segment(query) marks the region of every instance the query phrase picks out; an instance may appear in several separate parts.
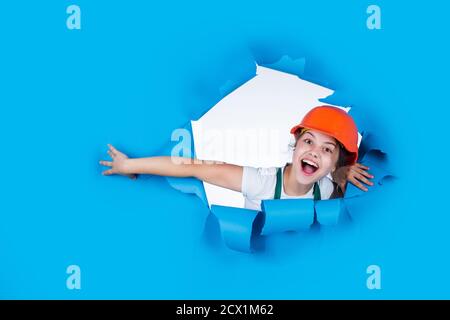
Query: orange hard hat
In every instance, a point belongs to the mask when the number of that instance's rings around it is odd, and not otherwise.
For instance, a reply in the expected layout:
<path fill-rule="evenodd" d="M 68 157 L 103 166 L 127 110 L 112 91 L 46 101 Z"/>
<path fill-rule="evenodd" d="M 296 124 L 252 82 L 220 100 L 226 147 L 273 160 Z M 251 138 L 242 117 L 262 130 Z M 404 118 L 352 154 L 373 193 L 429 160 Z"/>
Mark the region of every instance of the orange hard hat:
<path fill-rule="evenodd" d="M 354 164 L 358 157 L 358 131 L 355 123 L 351 116 L 348 113 L 341 109 L 336 107 L 324 105 L 316 107 L 311 110 L 305 115 L 300 124 L 293 127 L 290 132 L 295 135 L 298 130 L 302 128 L 316 130 L 333 137 L 350 153 L 349 159 L 347 159 L 347 164 Z"/>

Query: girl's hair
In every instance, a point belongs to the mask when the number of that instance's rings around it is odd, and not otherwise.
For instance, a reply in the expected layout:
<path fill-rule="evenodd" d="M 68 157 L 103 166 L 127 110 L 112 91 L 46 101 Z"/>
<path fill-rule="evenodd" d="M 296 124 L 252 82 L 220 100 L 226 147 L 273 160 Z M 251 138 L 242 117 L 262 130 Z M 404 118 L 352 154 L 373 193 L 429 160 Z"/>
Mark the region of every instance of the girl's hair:
<path fill-rule="evenodd" d="M 337 162 L 336 169 L 348 165 L 348 159 L 350 158 L 351 154 L 351 153 L 347 151 L 341 143 L 335 139 L 339 147 L 339 156 Z M 301 128 L 296 131 L 294 135 L 295 137 L 295 142 L 292 144 L 290 144 L 290 147 L 294 150 L 298 141 L 301 137 L 307 130 L 308 129 L 302 128 Z"/>

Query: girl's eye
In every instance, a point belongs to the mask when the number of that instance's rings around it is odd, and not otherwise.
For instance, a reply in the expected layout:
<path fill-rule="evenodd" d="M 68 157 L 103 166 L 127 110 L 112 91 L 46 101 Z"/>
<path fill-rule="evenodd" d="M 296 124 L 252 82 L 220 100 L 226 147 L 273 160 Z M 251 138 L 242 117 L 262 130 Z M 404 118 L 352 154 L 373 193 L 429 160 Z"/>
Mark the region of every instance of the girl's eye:
<path fill-rule="evenodd" d="M 306 144 L 310 144 L 313 142 L 309 139 L 304 139 L 304 141 Z"/>
<path fill-rule="evenodd" d="M 334 151 L 329 148 L 325 148 L 325 152 L 331 153 Z"/>

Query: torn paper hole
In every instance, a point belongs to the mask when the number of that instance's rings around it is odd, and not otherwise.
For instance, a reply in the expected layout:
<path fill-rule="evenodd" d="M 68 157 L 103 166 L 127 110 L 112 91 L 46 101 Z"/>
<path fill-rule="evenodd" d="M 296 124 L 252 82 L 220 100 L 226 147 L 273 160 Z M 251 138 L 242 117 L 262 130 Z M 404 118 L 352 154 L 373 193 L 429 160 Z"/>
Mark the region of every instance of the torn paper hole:
<path fill-rule="evenodd" d="M 190 123 L 186 127 L 193 138 L 194 151 L 192 156 L 202 160 L 212 160 L 253 167 L 281 167 L 291 160 L 292 154 L 288 146 L 294 140 L 288 130 L 310 110 L 332 95 L 332 90 L 304 80 L 293 74 L 256 65 L 257 71 L 255 77 L 237 88 L 232 82 L 226 84 L 222 92 L 231 92 L 199 119 Z M 244 252 L 252 252 L 254 244 L 260 235 L 267 235 L 277 232 L 308 229 L 315 222 L 327 226 L 336 226 L 343 215 L 351 215 L 344 201 L 365 194 L 349 183 L 344 199 L 336 199 L 316 201 L 306 199 L 263 200 L 262 211 L 243 209 L 244 199 L 242 194 L 202 182 L 196 179 L 185 179 L 167 178 L 171 186 L 183 192 L 196 194 L 210 209 L 209 220 L 217 222 L 222 239 L 229 248 Z M 374 146 L 369 134 L 365 133 L 363 138 L 359 133 L 358 146 L 362 145 L 359 162 L 368 165 L 376 170 L 377 186 L 386 177 L 391 176 L 383 167 L 383 152 Z M 290 63 L 287 57 L 270 66 L 276 68 L 283 68 Z M 303 72 L 304 60 L 300 59 L 290 71 Z M 339 107 L 348 112 L 349 108 Z"/>
<path fill-rule="evenodd" d="M 239 87 L 226 96 L 214 106 L 199 119 L 191 122 L 196 157 L 201 160 L 214 160 L 242 166 L 258 167 L 281 167 L 292 160 L 292 152 L 288 145 L 293 142 L 293 137 L 289 132 L 292 127 L 299 122 L 308 111 L 321 104 L 320 100 L 332 95 L 334 91 L 304 80 L 295 75 L 265 67 L 256 65 L 256 76 Z M 225 206 L 244 207 L 244 199 L 241 193 L 233 191 L 206 183 L 204 183 L 205 190 L 209 206 L 213 204 Z M 348 112 L 350 108 L 337 106 Z"/>

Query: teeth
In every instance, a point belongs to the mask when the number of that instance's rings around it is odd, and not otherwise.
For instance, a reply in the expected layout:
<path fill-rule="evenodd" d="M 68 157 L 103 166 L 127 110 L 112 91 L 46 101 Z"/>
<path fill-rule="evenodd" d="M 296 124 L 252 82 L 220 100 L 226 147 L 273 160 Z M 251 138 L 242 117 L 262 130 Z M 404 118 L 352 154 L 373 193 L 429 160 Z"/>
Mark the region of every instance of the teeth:
<path fill-rule="evenodd" d="M 303 159 L 302 161 L 315 167 L 318 168 L 318 165 L 313 162 L 306 159 Z"/>

